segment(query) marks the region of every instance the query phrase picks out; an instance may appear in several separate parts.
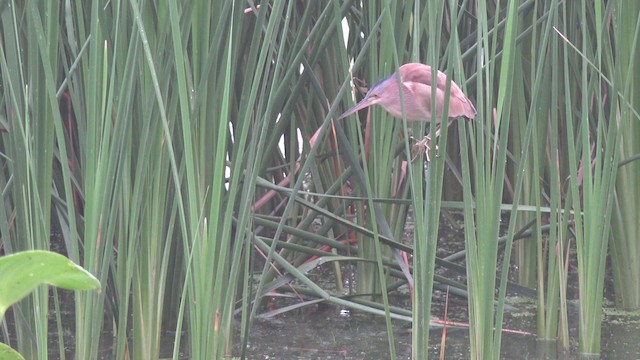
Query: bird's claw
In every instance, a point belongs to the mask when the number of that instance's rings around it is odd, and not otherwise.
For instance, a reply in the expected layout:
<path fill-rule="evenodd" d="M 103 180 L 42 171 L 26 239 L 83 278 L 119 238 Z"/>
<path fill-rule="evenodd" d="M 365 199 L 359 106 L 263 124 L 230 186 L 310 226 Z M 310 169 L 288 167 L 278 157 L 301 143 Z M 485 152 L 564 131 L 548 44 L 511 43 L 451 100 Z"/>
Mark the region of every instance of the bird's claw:
<path fill-rule="evenodd" d="M 423 139 L 416 142 L 412 147 L 412 153 L 415 154 L 412 158 L 412 162 L 414 162 L 422 151 L 424 151 L 427 161 L 427 163 L 431 161 L 430 151 L 431 153 L 431 145 L 430 147 L 431 137 L 427 134 Z M 438 148 L 436 144 L 435 149 L 437 152 Z M 412 137 L 412 140 L 416 140 L 416 139 Z"/>

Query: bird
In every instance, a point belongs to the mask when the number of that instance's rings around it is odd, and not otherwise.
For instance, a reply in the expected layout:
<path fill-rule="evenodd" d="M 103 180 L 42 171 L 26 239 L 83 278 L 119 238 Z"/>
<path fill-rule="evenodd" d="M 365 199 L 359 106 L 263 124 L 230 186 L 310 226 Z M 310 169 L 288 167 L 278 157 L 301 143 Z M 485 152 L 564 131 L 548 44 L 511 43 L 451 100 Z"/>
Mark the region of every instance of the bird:
<path fill-rule="evenodd" d="M 372 105 L 378 104 L 394 117 L 402 118 L 402 107 L 399 90 L 401 87 L 405 113 L 407 121 L 418 121 L 429 122 L 434 120 L 440 124 L 443 111 L 447 81 L 447 75 L 437 69 L 436 84 L 434 88 L 432 81 L 432 67 L 421 63 L 408 63 L 403 65 L 398 69 L 402 86 L 398 86 L 396 73 L 382 80 L 372 87 L 362 100 L 339 116 L 338 119 L 342 119 Z M 451 80 L 448 115 L 449 120 L 464 116 L 469 119 L 475 119 L 476 110 L 472 103 L 455 82 Z M 435 88 L 436 96 L 435 114 L 433 113 L 432 98 L 432 92 Z"/>
<path fill-rule="evenodd" d="M 404 111 L 407 121 L 418 121 L 429 122 L 433 120 L 440 124 L 442 119 L 447 83 L 447 75 L 437 69 L 436 86 L 433 87 L 431 66 L 420 63 L 408 63 L 399 67 L 401 86 L 398 86 L 396 73 L 379 82 L 370 89 L 362 100 L 339 116 L 338 120 L 345 118 L 367 107 L 377 104 L 383 107 L 388 113 L 397 118 L 403 118 L 403 109 L 399 89 L 402 88 L 402 96 L 404 103 Z M 451 80 L 450 87 L 448 117 L 450 121 L 460 117 L 465 117 L 469 119 L 475 119 L 476 110 L 472 103 L 456 83 Z M 424 139 L 419 141 L 415 144 L 416 148 L 424 147 L 427 160 L 430 163 L 430 143 L 431 139 L 428 134 Z M 436 102 L 435 113 L 432 112 L 432 92 L 434 88 L 436 92 L 435 96 Z M 440 128 L 436 132 L 437 137 L 440 132 Z"/>

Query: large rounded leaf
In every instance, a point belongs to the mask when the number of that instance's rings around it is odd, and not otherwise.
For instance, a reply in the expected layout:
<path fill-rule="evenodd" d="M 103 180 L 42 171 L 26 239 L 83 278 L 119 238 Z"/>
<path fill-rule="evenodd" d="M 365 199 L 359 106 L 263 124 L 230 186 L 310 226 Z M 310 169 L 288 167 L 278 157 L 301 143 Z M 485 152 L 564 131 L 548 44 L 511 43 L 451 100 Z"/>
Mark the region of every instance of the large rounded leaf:
<path fill-rule="evenodd" d="M 24 357 L 16 351 L 7 345 L 2 343 L 0 343 L 0 360 L 24 360 Z"/>
<path fill-rule="evenodd" d="M 70 290 L 85 290 L 98 289 L 100 285 L 99 281 L 91 274 L 62 255 L 47 251 L 33 250 L 0 257 L 0 320 L 9 306 L 20 300 L 34 290 L 38 285 L 47 284 Z"/>

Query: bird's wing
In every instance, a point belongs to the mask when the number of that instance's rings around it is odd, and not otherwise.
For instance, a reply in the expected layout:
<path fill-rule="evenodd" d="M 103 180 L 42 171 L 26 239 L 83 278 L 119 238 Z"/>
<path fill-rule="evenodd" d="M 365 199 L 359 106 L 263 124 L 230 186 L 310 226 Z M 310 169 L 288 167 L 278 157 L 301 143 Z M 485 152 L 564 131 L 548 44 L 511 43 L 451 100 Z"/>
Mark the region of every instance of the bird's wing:
<path fill-rule="evenodd" d="M 438 107 L 436 111 L 433 110 L 431 105 L 432 95 L 432 87 L 423 83 L 411 81 L 403 81 L 404 91 L 412 94 L 414 96 L 405 96 L 405 103 L 407 108 L 407 112 L 414 113 L 418 113 L 423 115 L 423 118 L 417 118 L 411 120 L 431 121 L 434 117 L 438 118 L 441 114 L 443 97 L 444 93 L 440 92 L 436 93 L 436 100 Z M 440 119 L 436 119 L 437 122 Z"/>
<path fill-rule="evenodd" d="M 432 81 L 431 74 L 431 68 L 430 66 L 418 63 L 410 63 L 404 65 L 400 67 L 400 71 L 401 77 L 403 82 L 412 82 L 421 83 L 427 85 L 431 85 Z"/>
<path fill-rule="evenodd" d="M 428 65 L 417 63 L 410 63 L 402 66 L 400 70 L 402 75 L 402 80 L 406 82 L 412 82 L 421 83 L 432 87 L 432 68 Z M 447 77 L 444 73 L 438 70 L 436 76 L 436 88 L 444 92 L 446 88 Z M 454 87 L 459 89 L 455 83 L 452 83 L 452 93 Z"/>
<path fill-rule="evenodd" d="M 432 93 L 433 89 L 431 86 L 417 82 L 404 82 L 405 91 L 411 92 L 414 96 L 405 98 L 407 109 L 420 109 L 420 113 L 425 114 L 430 114 L 426 117 L 440 121 L 443 112 L 445 96 L 445 91 L 438 88 L 435 95 L 436 106 L 432 106 Z M 464 116 L 470 119 L 475 117 L 476 111 L 473 105 L 455 83 L 452 82 L 450 92 L 448 118 L 454 118 Z M 413 119 L 416 120 L 426 120 L 424 119 Z"/>
<path fill-rule="evenodd" d="M 428 87 L 428 101 L 422 96 L 420 101 L 425 102 L 423 106 L 427 106 L 431 111 L 430 101 L 431 103 L 432 79 L 432 69 L 430 66 L 418 63 L 411 63 L 401 66 L 402 81 L 408 83 L 421 84 L 424 86 L 411 85 L 422 90 L 419 94 L 427 94 L 426 90 Z M 469 118 L 474 118 L 476 111 L 474 107 L 458 85 L 453 81 L 451 81 L 450 90 L 450 100 L 449 117 L 454 117 L 465 116 Z M 441 71 L 437 71 L 436 78 L 436 100 L 438 103 L 437 116 L 441 115 L 447 84 L 447 75 Z"/>

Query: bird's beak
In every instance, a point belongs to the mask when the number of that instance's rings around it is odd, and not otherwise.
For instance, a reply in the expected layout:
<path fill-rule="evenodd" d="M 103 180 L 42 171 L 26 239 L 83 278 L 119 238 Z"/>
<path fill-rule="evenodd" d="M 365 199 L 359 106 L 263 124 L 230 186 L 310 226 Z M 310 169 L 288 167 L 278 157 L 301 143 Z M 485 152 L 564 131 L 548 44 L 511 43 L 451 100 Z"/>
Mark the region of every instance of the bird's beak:
<path fill-rule="evenodd" d="M 365 98 L 348 110 L 346 111 L 338 117 L 338 120 L 342 119 L 357 112 L 358 111 L 369 106 L 373 105 L 374 104 L 373 100 L 376 98 L 365 96 Z"/>

